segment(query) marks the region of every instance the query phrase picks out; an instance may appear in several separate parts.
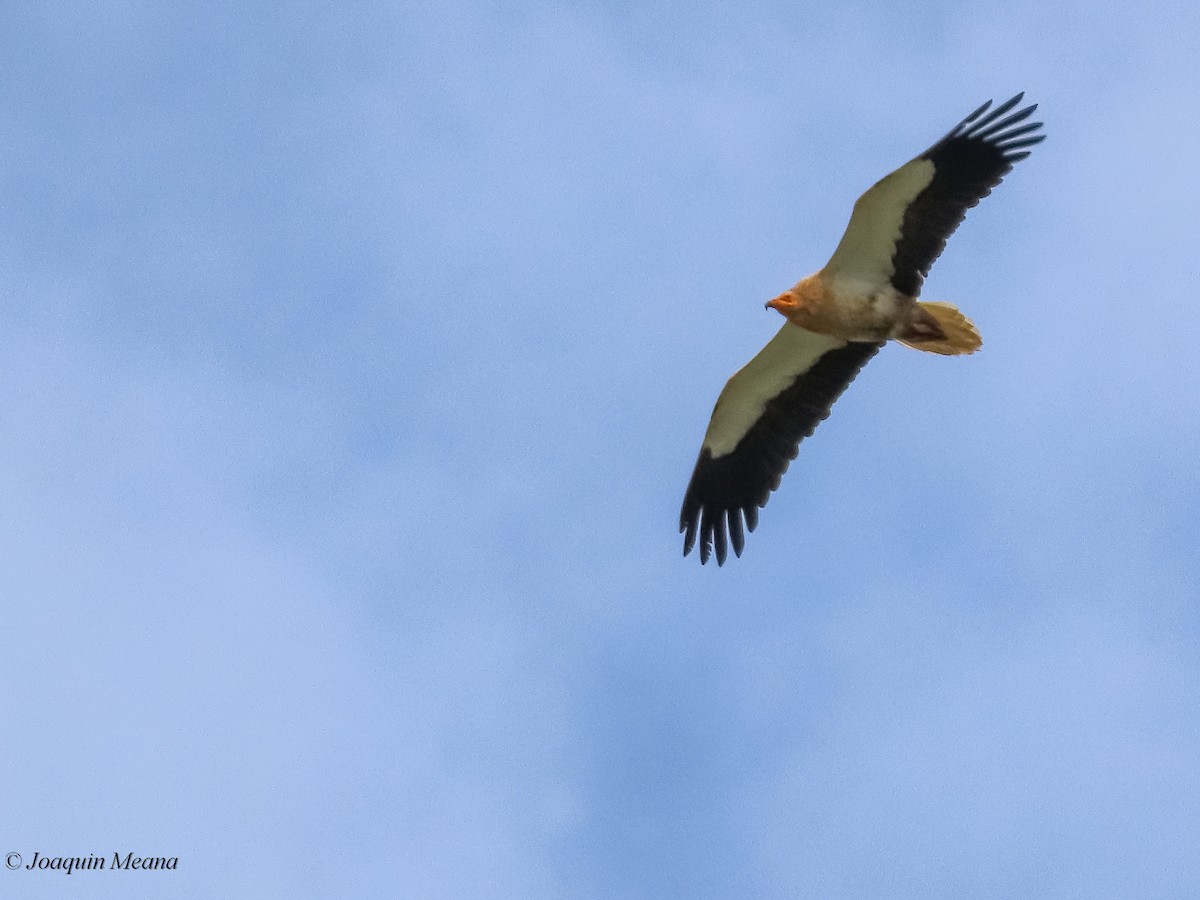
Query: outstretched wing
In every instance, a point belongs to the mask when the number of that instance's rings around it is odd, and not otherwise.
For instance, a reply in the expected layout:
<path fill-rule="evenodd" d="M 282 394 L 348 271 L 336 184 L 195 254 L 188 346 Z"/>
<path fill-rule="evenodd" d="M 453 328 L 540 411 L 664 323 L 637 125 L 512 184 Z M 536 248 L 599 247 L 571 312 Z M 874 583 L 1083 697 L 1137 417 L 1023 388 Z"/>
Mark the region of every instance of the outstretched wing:
<path fill-rule="evenodd" d="M 890 284 L 903 294 L 917 297 L 926 274 L 967 212 L 989 194 L 1018 161 L 1029 155 L 1029 148 L 1045 138 L 1035 133 L 1043 123 L 1020 124 L 1036 110 L 1036 103 L 1009 115 L 1023 98 L 1021 93 L 989 112 L 991 100 L 975 111 L 928 150 L 882 179 L 859 198 L 843 238 L 823 271 L 826 276 Z"/>
<path fill-rule="evenodd" d="M 811 332 L 787 322 L 766 347 L 728 381 L 717 401 L 681 510 L 680 531 L 685 533 L 684 556 L 691 552 L 699 535 L 701 563 L 705 563 L 714 551 L 719 566 L 725 561 L 729 542 L 739 557 L 744 547 L 743 516 L 746 530 L 753 531 L 757 524 L 759 507 L 765 506 L 805 437 L 809 436 L 865 363 L 882 347 L 880 343 L 855 343 Z"/>

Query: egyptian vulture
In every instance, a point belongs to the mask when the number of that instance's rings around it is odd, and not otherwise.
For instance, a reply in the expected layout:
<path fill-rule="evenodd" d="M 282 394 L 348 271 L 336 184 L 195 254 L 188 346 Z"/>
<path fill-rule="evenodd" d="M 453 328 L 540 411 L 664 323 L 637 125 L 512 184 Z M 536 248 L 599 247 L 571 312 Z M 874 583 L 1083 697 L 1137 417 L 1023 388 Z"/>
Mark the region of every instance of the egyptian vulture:
<path fill-rule="evenodd" d="M 844 235 L 826 266 L 766 304 L 788 320 L 764 349 L 730 379 L 718 397 L 682 506 L 680 523 L 685 557 L 699 541 L 702 564 L 714 553 L 719 566 L 725 561 L 729 544 L 739 557 L 744 547 L 744 531 L 756 529 L 759 507 L 765 506 L 805 437 L 811 434 L 858 372 L 891 339 L 920 350 L 946 355 L 970 354 L 982 345 L 973 323 L 951 304 L 917 301 L 924 278 L 963 218 L 1042 138 L 1040 122 L 1023 124 L 1037 105 L 1011 112 L 1023 100 L 1020 94 L 990 111 L 991 100 L 979 107 L 932 147 L 878 182 L 858 199 Z"/>

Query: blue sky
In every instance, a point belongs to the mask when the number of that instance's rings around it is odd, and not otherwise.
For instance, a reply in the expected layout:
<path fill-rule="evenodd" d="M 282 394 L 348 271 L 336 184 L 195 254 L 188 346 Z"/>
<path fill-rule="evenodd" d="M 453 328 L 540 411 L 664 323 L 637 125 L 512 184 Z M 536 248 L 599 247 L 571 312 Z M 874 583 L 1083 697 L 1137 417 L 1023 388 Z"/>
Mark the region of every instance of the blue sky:
<path fill-rule="evenodd" d="M 382 3 L 174 5 L 126 2 L 9 4 L 0 15 L 0 537 L 3 715 L 0 851 L 178 856 L 172 873 L 0 872 L 5 897 L 176 897 L 1166 897 L 1200 893 L 1200 511 L 1195 220 L 1199 14 L 1193 4 L 1012 4 L 975 10 L 956 3 L 771 5 Z M 719 571 L 680 557 L 678 506 L 718 389 L 779 327 L 762 303 L 826 261 L 861 190 L 927 146 L 984 99 L 1023 89 L 1050 136 L 966 222 L 925 285 L 926 298 L 956 301 L 981 328 L 984 353 L 943 360 L 891 346 L 871 363 L 800 455 L 740 558 Z"/>

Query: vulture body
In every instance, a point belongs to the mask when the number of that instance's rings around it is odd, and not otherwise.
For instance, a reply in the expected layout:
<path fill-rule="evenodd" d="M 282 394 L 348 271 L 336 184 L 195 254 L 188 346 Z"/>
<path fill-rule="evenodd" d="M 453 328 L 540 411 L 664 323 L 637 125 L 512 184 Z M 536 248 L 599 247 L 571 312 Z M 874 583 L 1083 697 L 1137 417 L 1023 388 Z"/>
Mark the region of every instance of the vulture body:
<path fill-rule="evenodd" d="M 766 304 L 788 319 L 776 336 L 726 384 L 716 403 L 682 506 L 680 522 L 685 556 L 699 543 L 702 564 L 713 554 L 722 566 L 730 547 L 740 557 L 745 533 L 755 529 L 759 513 L 798 451 L 800 442 L 811 434 L 858 372 L 891 339 L 943 356 L 971 353 L 981 346 L 980 336 L 970 321 L 952 305 L 917 300 L 925 277 L 959 223 L 1043 137 L 1040 122 L 1026 123 L 1036 104 L 1014 111 L 1024 96 L 1020 94 L 995 108 L 986 102 L 926 151 L 879 181 L 858 199 L 844 235 L 826 266 Z"/>

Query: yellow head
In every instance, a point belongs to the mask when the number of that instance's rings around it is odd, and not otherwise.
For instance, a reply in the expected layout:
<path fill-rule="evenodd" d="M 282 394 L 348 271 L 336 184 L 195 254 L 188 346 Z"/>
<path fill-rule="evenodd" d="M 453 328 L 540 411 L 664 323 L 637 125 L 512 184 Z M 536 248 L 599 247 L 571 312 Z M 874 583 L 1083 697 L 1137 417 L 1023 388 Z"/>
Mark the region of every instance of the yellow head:
<path fill-rule="evenodd" d="M 790 289 L 768 302 L 766 307 L 777 311 L 794 324 L 817 333 L 836 335 L 843 326 L 837 304 L 818 275 L 803 279 Z"/>

